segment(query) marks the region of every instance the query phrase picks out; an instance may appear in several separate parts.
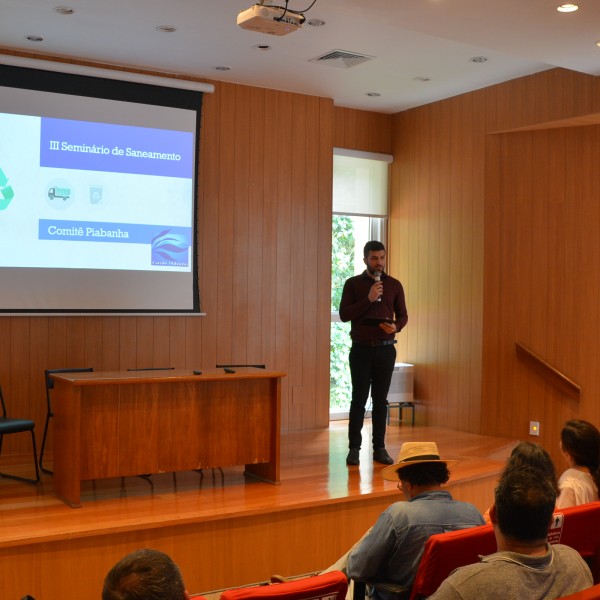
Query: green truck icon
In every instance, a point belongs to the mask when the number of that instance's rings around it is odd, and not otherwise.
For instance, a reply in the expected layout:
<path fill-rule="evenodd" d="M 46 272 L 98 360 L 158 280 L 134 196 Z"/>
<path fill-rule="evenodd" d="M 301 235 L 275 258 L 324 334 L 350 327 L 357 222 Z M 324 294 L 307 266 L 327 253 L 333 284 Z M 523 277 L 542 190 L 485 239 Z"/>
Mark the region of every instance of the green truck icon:
<path fill-rule="evenodd" d="M 68 200 L 71 195 L 71 191 L 69 188 L 59 187 L 51 187 L 48 191 L 48 198 L 51 200 L 58 198 L 64 201 Z"/>

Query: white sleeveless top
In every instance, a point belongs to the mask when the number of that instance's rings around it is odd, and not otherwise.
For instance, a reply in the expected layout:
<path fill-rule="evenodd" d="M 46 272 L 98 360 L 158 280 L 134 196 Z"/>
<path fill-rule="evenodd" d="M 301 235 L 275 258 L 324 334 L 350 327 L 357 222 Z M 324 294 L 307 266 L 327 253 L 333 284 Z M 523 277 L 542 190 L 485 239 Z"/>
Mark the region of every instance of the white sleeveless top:
<path fill-rule="evenodd" d="M 600 500 L 599 495 L 595 484 L 590 474 L 574 468 L 568 468 L 561 476 L 558 482 L 560 491 L 556 504 L 557 509 Z"/>

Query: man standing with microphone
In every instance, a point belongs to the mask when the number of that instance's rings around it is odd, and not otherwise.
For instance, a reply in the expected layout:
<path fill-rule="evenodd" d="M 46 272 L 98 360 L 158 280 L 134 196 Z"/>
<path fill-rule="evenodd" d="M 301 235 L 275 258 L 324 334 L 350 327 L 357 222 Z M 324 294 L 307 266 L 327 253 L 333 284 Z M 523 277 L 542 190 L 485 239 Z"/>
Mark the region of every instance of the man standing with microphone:
<path fill-rule="evenodd" d="M 365 408 L 370 392 L 372 399 L 372 430 L 373 460 L 383 464 L 394 464 L 385 447 L 385 438 L 387 414 L 387 398 L 396 359 L 395 334 L 402 330 L 408 320 L 403 287 L 399 281 L 384 273 L 386 254 L 385 247 L 380 241 L 368 241 L 364 248 L 364 261 L 367 269 L 361 274 L 353 277 L 345 282 L 339 309 L 340 319 L 344 322 L 351 321 L 351 331 L 352 345 L 349 356 L 349 363 L 352 382 L 352 396 L 349 418 L 349 451 L 346 461 L 347 465 L 359 465 Z"/>

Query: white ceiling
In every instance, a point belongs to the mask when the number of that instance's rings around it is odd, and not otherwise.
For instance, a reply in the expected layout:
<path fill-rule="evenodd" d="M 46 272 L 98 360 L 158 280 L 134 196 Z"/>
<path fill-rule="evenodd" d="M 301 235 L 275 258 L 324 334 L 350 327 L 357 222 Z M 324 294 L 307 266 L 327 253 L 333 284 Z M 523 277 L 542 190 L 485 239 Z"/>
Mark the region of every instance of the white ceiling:
<path fill-rule="evenodd" d="M 600 74 L 600 48 L 594 44 L 600 37 L 600 0 L 579 0 L 579 10 L 565 15 L 556 11 L 559 0 L 357 0 L 319 0 L 305 13 L 307 19 L 324 19 L 323 27 L 306 26 L 285 36 L 271 36 L 237 28 L 237 13 L 253 5 L 253 0 L 63 0 L 63 5 L 74 9 L 73 15 L 63 16 L 53 10 L 61 0 L 0 0 L 0 48 L 54 55 L 233 82 L 333 98 L 336 105 L 391 113 L 557 66 L 595 75 Z M 334 49 L 369 55 L 374 59 L 345 69 L 308 61 Z M 303 11 L 312 0 L 289 0 L 289 9 Z M 161 24 L 178 28 L 173 34 L 155 31 Z M 32 42 L 25 38 L 29 35 L 41 36 L 44 41 Z M 488 62 L 476 63 L 469 59 L 482 55 Z M 254 49 L 254 45 L 271 45 L 268 51 Z M 230 71 L 215 71 L 216 66 L 230 66 Z M 379 92 L 380 97 L 368 97 L 366 92 Z M 271 2 L 283 5 L 285 0 Z"/>

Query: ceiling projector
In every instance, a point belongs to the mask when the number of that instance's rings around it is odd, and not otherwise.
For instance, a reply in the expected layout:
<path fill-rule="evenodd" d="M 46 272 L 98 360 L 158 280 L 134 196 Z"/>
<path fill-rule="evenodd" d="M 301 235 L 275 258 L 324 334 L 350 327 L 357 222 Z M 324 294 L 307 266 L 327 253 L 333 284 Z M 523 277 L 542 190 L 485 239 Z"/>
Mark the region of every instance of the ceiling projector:
<path fill-rule="evenodd" d="M 256 4 L 251 7 L 239 13 L 237 19 L 237 25 L 241 28 L 267 34 L 281 36 L 286 35 L 301 28 L 306 19 L 302 13 L 287 10 L 282 7 Z"/>

